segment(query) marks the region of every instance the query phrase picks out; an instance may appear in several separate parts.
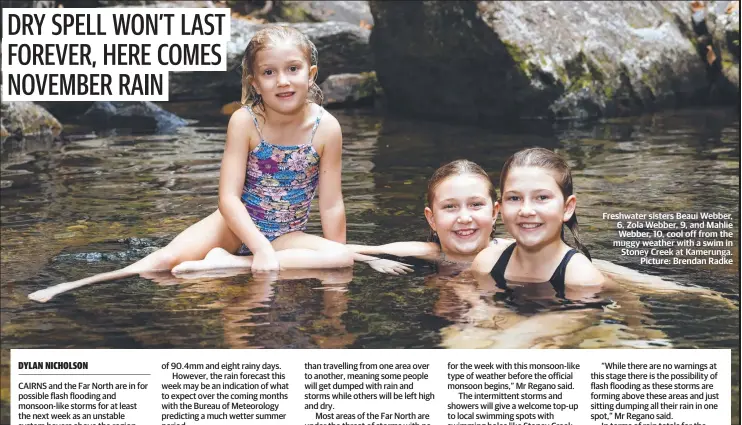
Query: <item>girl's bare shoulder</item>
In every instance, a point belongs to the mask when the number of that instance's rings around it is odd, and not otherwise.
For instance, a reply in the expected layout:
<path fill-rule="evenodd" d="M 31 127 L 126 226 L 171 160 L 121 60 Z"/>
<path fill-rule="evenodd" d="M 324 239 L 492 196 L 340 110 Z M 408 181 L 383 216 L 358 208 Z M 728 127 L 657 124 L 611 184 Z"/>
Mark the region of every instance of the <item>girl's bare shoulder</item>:
<path fill-rule="evenodd" d="M 250 148 L 252 148 L 260 142 L 260 137 L 255 126 L 253 117 L 246 107 L 241 107 L 232 113 L 228 126 L 228 140 L 233 139 L 236 141 L 247 142 Z"/>
<path fill-rule="evenodd" d="M 229 125 L 231 126 L 232 124 L 242 126 L 249 124 L 254 126 L 253 122 L 253 118 L 246 106 L 244 106 L 239 108 L 233 112 L 230 118 Z"/>
<path fill-rule="evenodd" d="M 570 259 L 565 271 L 565 285 L 570 286 L 599 286 L 603 284 L 605 280 L 605 278 L 598 268 L 584 255 L 581 253 L 577 253 Z"/>
<path fill-rule="evenodd" d="M 499 258 L 506 248 L 510 246 L 515 241 L 510 239 L 503 239 L 497 238 L 486 248 L 479 253 L 475 258 L 470 269 L 475 273 L 480 274 L 489 274 Z"/>
<path fill-rule="evenodd" d="M 318 126 L 315 132 L 312 143 L 319 154 L 322 155 L 326 147 L 340 149 L 342 142 L 342 132 L 341 127 L 338 121 L 331 113 L 326 110 L 324 110 Z"/>

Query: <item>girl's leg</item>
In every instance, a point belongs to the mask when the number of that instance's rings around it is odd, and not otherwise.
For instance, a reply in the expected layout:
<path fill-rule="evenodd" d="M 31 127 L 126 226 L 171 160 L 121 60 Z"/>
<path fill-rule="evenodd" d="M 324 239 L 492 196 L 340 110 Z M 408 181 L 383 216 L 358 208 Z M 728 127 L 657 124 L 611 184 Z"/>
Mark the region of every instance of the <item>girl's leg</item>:
<path fill-rule="evenodd" d="M 291 269 L 314 268 L 335 268 L 352 267 L 354 263 L 353 254 L 342 244 L 314 235 L 307 234 L 303 232 L 293 232 L 281 236 L 272 242 L 272 246 L 280 255 L 279 260 L 282 268 Z"/>
<path fill-rule="evenodd" d="M 272 245 L 275 250 L 281 269 L 307 269 L 351 267 L 353 263 L 352 253 L 342 244 L 325 239 L 321 237 L 300 232 L 292 232 L 281 236 L 273 241 Z M 173 274 L 224 268 L 251 268 L 253 256 L 236 256 L 225 250 L 217 248 L 209 252 L 203 260 L 182 262 L 172 270 Z"/>
<path fill-rule="evenodd" d="M 218 210 L 207 217 L 192 225 L 173 239 L 167 246 L 124 268 L 115 271 L 103 273 L 75 281 L 62 283 L 30 294 L 29 299 L 44 303 L 59 294 L 82 286 L 131 276 L 146 272 L 162 270 L 169 270 L 174 266 L 184 261 L 202 259 L 211 250 L 218 247 L 233 252 L 239 248 L 241 242 L 231 231 Z"/>

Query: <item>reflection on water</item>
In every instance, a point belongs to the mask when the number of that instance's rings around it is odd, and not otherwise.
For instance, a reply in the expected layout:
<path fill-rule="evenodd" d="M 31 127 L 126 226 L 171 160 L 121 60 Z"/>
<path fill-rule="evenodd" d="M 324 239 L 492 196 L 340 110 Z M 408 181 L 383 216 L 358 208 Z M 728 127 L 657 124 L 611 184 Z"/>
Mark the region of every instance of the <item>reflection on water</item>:
<path fill-rule="evenodd" d="M 2 273 L 3 399 L 6 403 L 8 348 L 70 347 L 149 348 L 293 348 L 535 347 L 620 347 L 737 348 L 739 308 L 690 294 L 662 294 L 624 289 L 600 295 L 612 304 L 535 313 L 496 297 L 489 286 L 463 273 L 433 275 L 431 268 L 419 267 L 415 274 L 401 277 L 376 274 L 363 264 L 346 271 L 299 273 L 254 279 L 248 274 L 197 276 L 177 280 L 165 272 L 82 288 L 42 305 L 29 302 L 25 295 L 49 285 L 120 267 L 145 254 L 123 238 L 141 237 L 161 246 L 185 227 L 212 212 L 216 206 L 219 168 L 227 118 L 218 116 L 192 116 L 207 107 L 173 104 L 201 122 L 171 135 L 91 135 L 77 129 L 62 143 L 38 142 L 11 148 L 4 144 L 2 155 Z M 497 181 L 500 167 L 508 156 L 526 145 L 558 149 L 573 166 L 582 234 L 593 256 L 688 285 L 696 285 L 725 293 L 738 304 L 738 246 L 733 266 L 641 266 L 635 260 L 622 258 L 612 244 L 612 223 L 602 220 L 602 213 L 631 212 L 717 211 L 733 213 L 735 241 L 739 236 L 739 120 L 737 111 L 705 110 L 679 112 L 601 123 L 499 131 L 383 118 L 352 111 L 336 111 L 344 132 L 343 182 L 350 242 L 374 244 L 397 240 L 424 240 L 428 231 L 422 213 L 427 179 L 439 165 L 457 158 L 475 159 Z M 315 201 L 308 231 L 321 232 Z M 75 253 L 107 253 L 113 255 L 64 256 Z"/>

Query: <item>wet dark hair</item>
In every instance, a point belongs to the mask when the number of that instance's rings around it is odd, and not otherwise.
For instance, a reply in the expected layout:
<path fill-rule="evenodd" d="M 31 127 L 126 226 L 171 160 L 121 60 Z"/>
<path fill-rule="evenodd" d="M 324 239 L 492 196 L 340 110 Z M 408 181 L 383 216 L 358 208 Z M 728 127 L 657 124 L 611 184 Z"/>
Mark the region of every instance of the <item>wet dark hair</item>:
<path fill-rule="evenodd" d="M 564 159 L 555 153 L 549 150 L 541 148 L 532 148 L 518 151 L 508 159 L 503 166 L 500 178 L 500 192 L 503 193 L 505 182 L 511 169 L 517 167 L 537 167 L 550 171 L 561 191 L 565 200 L 573 194 L 573 183 L 570 168 Z M 588 250 L 580 240 L 576 210 L 565 224 L 572 234 L 578 249 L 583 252 L 586 257 L 591 260 L 591 257 Z M 561 234 L 561 238 L 564 242 L 564 227 L 562 227 Z"/>
<path fill-rule="evenodd" d="M 264 107 L 262 98 L 251 84 L 254 78 L 254 62 L 258 52 L 280 41 L 291 41 L 300 48 L 310 66 L 316 66 L 318 61 L 318 53 L 314 44 L 306 35 L 294 28 L 283 25 L 273 25 L 258 31 L 251 39 L 244 52 L 241 65 L 242 71 L 242 91 L 241 102 L 243 106 L 257 107 Z M 317 84 L 316 75 L 308 91 L 308 99 L 313 102 L 322 105 L 323 101 L 322 91 Z"/>
<path fill-rule="evenodd" d="M 435 191 L 440 184 L 448 177 L 462 175 L 472 175 L 482 177 L 486 182 L 488 186 L 488 192 L 493 203 L 497 200 L 497 194 L 496 189 L 489 176 L 481 166 L 471 161 L 463 159 L 459 159 L 448 163 L 438 168 L 433 174 L 428 182 L 427 195 L 426 199 L 428 207 L 432 208 L 435 195 Z M 440 244 L 437 234 L 431 228 L 428 241 Z M 492 234 L 494 234 L 494 225 Z"/>

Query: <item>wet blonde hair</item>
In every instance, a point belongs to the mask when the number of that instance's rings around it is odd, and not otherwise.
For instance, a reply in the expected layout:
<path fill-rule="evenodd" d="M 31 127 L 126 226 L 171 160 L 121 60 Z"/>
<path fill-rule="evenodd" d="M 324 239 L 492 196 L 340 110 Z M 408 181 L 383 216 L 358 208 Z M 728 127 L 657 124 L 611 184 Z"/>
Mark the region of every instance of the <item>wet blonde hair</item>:
<path fill-rule="evenodd" d="M 242 93 L 241 102 L 243 106 L 258 106 L 263 107 L 263 100 L 252 85 L 254 77 L 254 64 L 257 53 L 266 48 L 282 41 L 289 41 L 293 43 L 304 53 L 306 61 L 311 66 L 317 66 L 318 52 L 313 42 L 303 33 L 291 27 L 282 25 L 275 25 L 259 30 L 251 39 L 244 52 L 242 60 Z M 308 92 L 308 100 L 321 105 L 323 101 L 323 96 L 321 90 L 316 82 L 316 73 Z"/>
<path fill-rule="evenodd" d="M 564 159 L 552 151 L 541 148 L 528 148 L 520 151 L 511 156 L 504 164 L 501 172 L 500 183 L 500 192 L 503 193 L 506 180 L 511 169 L 518 167 L 535 167 L 540 168 L 549 172 L 555 180 L 560 189 L 565 200 L 573 194 L 573 183 L 570 168 Z M 571 232 L 578 249 L 583 252 L 588 259 L 591 259 L 589 252 L 582 242 L 579 236 L 579 231 L 576 210 L 569 220 L 564 224 Z M 564 242 L 564 228 L 562 226 L 561 237 Z"/>
<path fill-rule="evenodd" d="M 467 175 L 472 175 L 481 177 L 486 183 L 488 187 L 488 192 L 493 204 L 497 199 L 497 194 L 496 189 L 489 176 L 480 165 L 465 159 L 460 159 L 448 163 L 440 167 L 434 172 L 429 181 L 427 191 L 427 206 L 432 209 L 436 189 L 444 180 L 452 176 Z M 439 243 L 437 235 L 431 228 L 428 241 Z M 494 227 L 493 225 L 492 238 L 494 235 Z"/>

